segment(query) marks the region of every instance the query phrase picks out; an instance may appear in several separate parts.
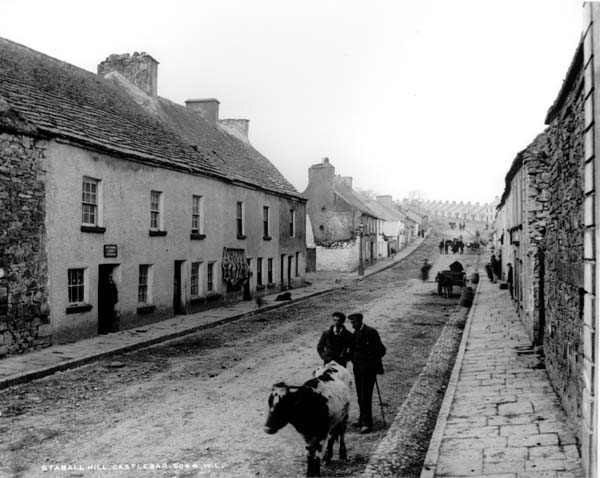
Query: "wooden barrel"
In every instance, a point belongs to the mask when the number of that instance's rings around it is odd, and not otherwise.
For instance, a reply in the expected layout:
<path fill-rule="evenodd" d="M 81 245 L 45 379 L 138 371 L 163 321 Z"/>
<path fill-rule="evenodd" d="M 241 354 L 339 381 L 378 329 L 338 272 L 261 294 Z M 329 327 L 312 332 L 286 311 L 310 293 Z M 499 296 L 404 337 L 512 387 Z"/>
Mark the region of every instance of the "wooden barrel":
<path fill-rule="evenodd" d="M 472 287 L 464 287 L 461 294 L 460 302 L 460 306 L 467 307 L 471 307 L 473 300 L 474 296 L 474 292 Z"/>

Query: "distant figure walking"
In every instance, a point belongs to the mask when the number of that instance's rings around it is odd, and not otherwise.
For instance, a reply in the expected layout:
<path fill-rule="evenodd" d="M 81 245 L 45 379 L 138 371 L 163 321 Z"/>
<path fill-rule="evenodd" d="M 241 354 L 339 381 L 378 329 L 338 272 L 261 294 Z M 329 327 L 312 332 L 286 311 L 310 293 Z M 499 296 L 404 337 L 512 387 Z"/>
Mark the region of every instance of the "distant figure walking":
<path fill-rule="evenodd" d="M 440 254 L 443 254 L 445 246 L 445 243 L 443 239 L 442 239 L 440 243 L 439 244 L 439 248 Z"/>
<path fill-rule="evenodd" d="M 423 282 L 427 281 L 429 277 L 429 272 L 432 266 L 429 264 L 427 259 L 425 259 L 422 267 L 421 268 L 421 278 Z"/>
<path fill-rule="evenodd" d="M 499 262 L 496 258 L 494 254 L 492 254 L 490 261 L 490 265 L 492 270 L 493 276 L 493 283 L 496 283 L 499 276 Z"/>
<path fill-rule="evenodd" d="M 449 239 L 448 238 L 445 242 L 445 254 L 448 254 L 448 250 L 451 244 L 451 240 Z"/>

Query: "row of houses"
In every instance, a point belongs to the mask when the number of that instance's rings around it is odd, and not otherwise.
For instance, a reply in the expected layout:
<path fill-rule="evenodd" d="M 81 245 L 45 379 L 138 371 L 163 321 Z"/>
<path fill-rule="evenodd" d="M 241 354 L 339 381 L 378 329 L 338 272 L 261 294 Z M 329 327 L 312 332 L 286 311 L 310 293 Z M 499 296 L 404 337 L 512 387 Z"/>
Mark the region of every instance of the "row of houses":
<path fill-rule="evenodd" d="M 491 224 L 494 220 L 497 206 L 500 198 L 496 197 L 491 203 L 469 202 L 458 201 L 414 200 L 410 200 L 406 199 L 402 201 L 402 205 L 415 205 L 419 210 L 426 211 L 426 214 L 433 219 L 444 220 L 450 220 L 480 222 Z"/>
<path fill-rule="evenodd" d="M 5 39 L 0 39 L 0 355 L 22 352 L 55 343 L 70 341 L 118 329 L 124 329 L 217 305 L 303 285 L 306 253 L 306 201 L 267 158 L 258 152 L 249 141 L 247 119 L 219 119 L 219 102 L 215 99 L 188 100 L 184 106 L 157 95 L 158 62 L 147 53 L 112 55 L 99 64 L 97 75 Z"/>
<path fill-rule="evenodd" d="M 600 160 L 596 153 L 600 147 L 600 91 L 597 86 L 600 46 L 600 4 L 585 3 L 584 8 L 584 32 L 558 96 L 546 115 L 546 129 L 515 157 L 506 176 L 504 192 L 497 209 L 494 237 L 495 251 L 500 257 L 505 279 L 509 263 L 513 266 L 514 297 L 515 307 L 529 335 L 531 343 L 542 350 L 548 375 L 570 420 L 578 432 L 584 465 L 588 476 L 598 476 L 599 391 L 599 323 L 598 298 L 600 279 L 597 264 L 600 242 L 600 205 L 598 192 L 600 188 Z"/>
<path fill-rule="evenodd" d="M 308 249 L 309 258 L 314 255 L 314 259 L 308 262 L 315 264 L 316 270 L 333 271 L 351 271 L 357 268 L 361 259 L 363 266 L 367 267 L 382 259 L 391 257 L 428 229 L 428 216 L 409 209 L 400 209 L 393 201 L 391 195 L 383 195 L 370 199 L 354 189 L 352 177 L 336 175 L 335 168 L 327 157 L 309 168 L 309 181 L 303 195 L 308 200 L 307 207 L 308 222 L 312 225 L 313 240 Z"/>

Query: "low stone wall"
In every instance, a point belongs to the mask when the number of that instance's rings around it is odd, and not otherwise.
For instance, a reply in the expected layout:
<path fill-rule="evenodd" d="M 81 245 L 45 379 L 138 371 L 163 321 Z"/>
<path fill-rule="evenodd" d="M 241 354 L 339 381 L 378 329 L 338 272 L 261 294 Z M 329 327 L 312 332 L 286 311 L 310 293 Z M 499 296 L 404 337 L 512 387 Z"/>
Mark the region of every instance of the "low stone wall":
<path fill-rule="evenodd" d="M 317 271 L 331 271 L 350 272 L 356 270 L 358 266 L 359 254 L 359 241 L 347 242 L 344 246 L 326 248 L 321 246 L 316 246 L 316 253 Z"/>
<path fill-rule="evenodd" d="M 0 138 L 0 356 L 42 347 L 51 344 L 51 327 L 49 323 L 49 311 L 47 306 L 48 288 L 47 263 L 44 237 L 45 231 L 45 175 L 42 164 L 43 156 L 43 147 L 35 140 L 27 136 L 17 134 L 1 133 Z M 0 120 L 0 131 L 3 124 Z"/>

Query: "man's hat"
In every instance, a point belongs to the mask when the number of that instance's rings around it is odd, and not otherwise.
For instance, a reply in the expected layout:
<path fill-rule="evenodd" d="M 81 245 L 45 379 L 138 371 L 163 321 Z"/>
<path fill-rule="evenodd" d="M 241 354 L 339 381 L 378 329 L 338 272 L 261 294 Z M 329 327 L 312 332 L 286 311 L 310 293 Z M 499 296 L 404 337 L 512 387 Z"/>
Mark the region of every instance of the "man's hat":
<path fill-rule="evenodd" d="M 332 317 L 338 317 L 343 321 L 341 322 L 345 321 L 346 317 L 346 315 L 341 312 L 340 312 L 337 311 L 332 314 Z"/>
<path fill-rule="evenodd" d="M 363 314 L 361 313 L 353 313 L 348 316 L 348 319 L 351 320 L 355 319 L 362 320 L 363 318 Z"/>

